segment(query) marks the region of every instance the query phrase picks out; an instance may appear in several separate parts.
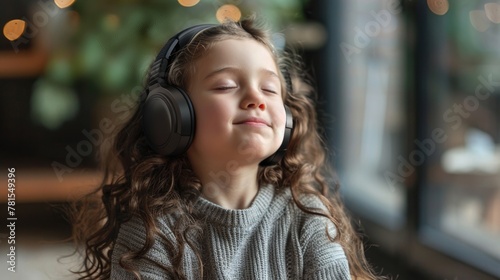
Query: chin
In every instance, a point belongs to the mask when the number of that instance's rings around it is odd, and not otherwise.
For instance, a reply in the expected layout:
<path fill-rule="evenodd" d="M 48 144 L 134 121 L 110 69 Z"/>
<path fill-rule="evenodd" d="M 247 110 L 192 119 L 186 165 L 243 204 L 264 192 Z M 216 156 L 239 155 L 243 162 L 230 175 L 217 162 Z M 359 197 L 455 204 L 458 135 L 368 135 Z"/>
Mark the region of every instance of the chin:
<path fill-rule="evenodd" d="M 281 143 L 276 143 L 269 141 L 263 141 L 262 139 L 254 138 L 247 138 L 242 141 L 241 140 L 237 146 L 236 150 L 238 157 L 248 162 L 252 161 L 256 161 L 260 162 L 259 159 L 264 159 L 275 153 L 278 149 Z"/>

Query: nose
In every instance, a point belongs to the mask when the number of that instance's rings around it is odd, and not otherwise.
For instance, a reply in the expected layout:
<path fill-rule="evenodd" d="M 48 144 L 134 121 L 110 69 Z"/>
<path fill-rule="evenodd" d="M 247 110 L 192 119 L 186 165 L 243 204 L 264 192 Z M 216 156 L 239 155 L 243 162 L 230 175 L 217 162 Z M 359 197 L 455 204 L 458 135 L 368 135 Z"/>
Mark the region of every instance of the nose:
<path fill-rule="evenodd" d="M 248 87 L 245 91 L 245 92 L 240 105 L 242 109 L 256 109 L 265 110 L 266 106 L 263 94 L 256 88 L 252 87 Z"/>

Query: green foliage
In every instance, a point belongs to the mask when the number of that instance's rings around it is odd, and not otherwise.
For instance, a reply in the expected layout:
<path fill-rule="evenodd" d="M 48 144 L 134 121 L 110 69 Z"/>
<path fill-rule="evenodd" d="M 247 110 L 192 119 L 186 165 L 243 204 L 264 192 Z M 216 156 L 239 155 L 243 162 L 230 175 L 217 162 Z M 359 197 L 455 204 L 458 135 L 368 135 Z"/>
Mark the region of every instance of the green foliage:
<path fill-rule="evenodd" d="M 56 32 L 60 34 L 69 34 L 58 47 L 49 65 L 53 65 L 53 69 L 47 72 L 48 80 L 67 85 L 72 81 L 83 80 L 93 83 L 98 90 L 97 94 L 121 94 L 142 83 L 147 68 L 157 52 L 171 35 L 188 26 L 205 22 L 217 23 L 215 16 L 217 8 L 224 4 L 236 4 L 242 11 L 243 17 L 254 13 L 276 31 L 284 28 L 284 24 L 301 18 L 301 0 L 271 0 L 207 1 L 201 1 L 193 7 L 182 7 L 177 1 L 153 0 L 146 1 L 130 0 L 116 0 L 108 1 L 87 0 L 76 2 L 66 14 L 68 22 L 74 18 L 75 24 L 61 24 Z"/>
<path fill-rule="evenodd" d="M 52 19 L 51 40 L 53 44 L 52 54 L 45 72 L 34 88 L 31 116 L 49 129 L 57 129 L 62 123 L 75 117 L 79 106 L 75 91 L 77 82 L 95 90 L 91 92 L 83 92 L 84 99 L 86 94 L 109 95 L 118 95 L 130 93 L 134 88 L 142 85 L 147 69 L 159 50 L 170 37 L 183 28 L 200 23 L 216 23 L 216 10 L 224 4 L 234 4 L 240 8 L 243 17 L 255 14 L 274 30 L 284 30 L 285 24 L 302 18 L 301 5 L 303 0 L 202 0 L 193 7 L 182 7 L 176 0 L 83 0 L 62 11 L 57 19 Z"/>
<path fill-rule="evenodd" d="M 34 91 L 31 100 L 32 109 L 31 116 L 34 122 L 37 122 L 50 129 L 58 129 L 64 122 L 73 118 L 78 114 L 78 98 L 73 89 L 53 83 L 42 78 L 37 81 L 34 85 Z"/>

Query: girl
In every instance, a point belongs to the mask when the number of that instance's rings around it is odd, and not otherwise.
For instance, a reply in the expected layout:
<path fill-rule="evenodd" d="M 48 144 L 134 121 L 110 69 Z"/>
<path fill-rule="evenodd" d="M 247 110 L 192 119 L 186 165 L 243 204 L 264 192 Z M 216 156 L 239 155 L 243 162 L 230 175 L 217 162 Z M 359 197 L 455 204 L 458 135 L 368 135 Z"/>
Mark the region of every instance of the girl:
<path fill-rule="evenodd" d="M 80 273 L 81 279 L 325 279 L 376 278 L 365 259 L 362 244 L 351 225 L 341 203 L 337 188 L 330 196 L 328 178 L 332 177 L 327 165 L 325 148 L 318 131 L 311 87 L 307 87 L 296 62 L 277 53 L 265 31 L 255 26 L 252 19 L 234 22 L 196 27 L 180 33 L 169 41 L 151 68 L 144 95 L 139 102 L 136 112 L 117 134 L 109 161 L 106 166 L 106 176 L 100 188 L 88 197 L 78 210 L 74 235 L 77 244 L 84 244 L 84 263 Z"/>

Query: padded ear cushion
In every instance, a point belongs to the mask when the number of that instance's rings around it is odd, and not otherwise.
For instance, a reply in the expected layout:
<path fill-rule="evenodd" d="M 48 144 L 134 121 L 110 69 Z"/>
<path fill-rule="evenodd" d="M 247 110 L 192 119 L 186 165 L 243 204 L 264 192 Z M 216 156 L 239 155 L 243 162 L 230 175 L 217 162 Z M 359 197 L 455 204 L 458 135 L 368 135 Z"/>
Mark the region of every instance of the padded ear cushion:
<path fill-rule="evenodd" d="M 191 102 L 187 94 L 181 89 L 168 84 L 167 81 L 167 74 L 170 63 L 174 60 L 176 53 L 190 42 L 196 34 L 208 28 L 215 26 L 214 24 L 203 24 L 190 27 L 180 32 L 168 40 L 164 47 L 161 49 L 149 71 L 148 85 L 145 93 L 147 97 L 143 105 L 143 130 L 147 141 L 152 149 L 159 154 L 167 156 L 174 156 L 184 153 L 188 148 L 192 142 L 194 136 L 195 126 L 195 113 Z"/>
<path fill-rule="evenodd" d="M 262 166 L 269 166 L 277 164 L 281 161 L 284 156 L 286 152 L 292 135 L 293 129 L 293 116 L 290 109 L 285 104 L 286 120 L 284 136 L 282 143 L 276 152 L 272 155 L 262 161 L 259 165 Z"/>
<path fill-rule="evenodd" d="M 167 156 L 173 156 L 181 154 L 185 152 L 191 144 L 194 137 L 195 127 L 195 115 L 193 106 L 187 94 L 182 89 L 168 85 L 164 87 L 159 86 L 152 90 L 145 101 L 143 111 L 143 123 L 144 133 L 149 144 L 152 149 L 159 154 Z"/>

